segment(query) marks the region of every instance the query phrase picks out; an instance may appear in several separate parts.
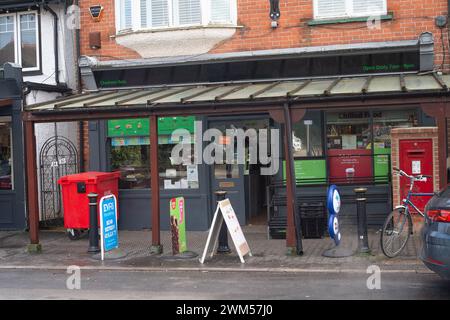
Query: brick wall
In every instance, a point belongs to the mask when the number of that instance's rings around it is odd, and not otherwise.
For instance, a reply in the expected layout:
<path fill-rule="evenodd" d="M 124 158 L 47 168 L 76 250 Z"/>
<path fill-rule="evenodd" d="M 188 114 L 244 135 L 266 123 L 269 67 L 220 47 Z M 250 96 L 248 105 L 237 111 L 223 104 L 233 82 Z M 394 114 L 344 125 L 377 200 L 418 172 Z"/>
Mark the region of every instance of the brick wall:
<path fill-rule="evenodd" d="M 81 19 L 80 42 L 81 55 L 95 56 L 102 60 L 115 60 L 139 58 L 140 56 L 134 51 L 117 44 L 114 38 L 116 33 L 115 22 L 114 0 L 80 0 Z M 89 32 L 101 32 L 102 48 L 97 50 L 94 50 L 89 47 Z M 89 6 L 98 5 L 100 4 L 104 7 L 103 16 L 100 22 L 95 22 L 91 17 L 89 11 Z"/>
<path fill-rule="evenodd" d="M 232 38 L 217 45 L 211 52 L 215 53 L 297 47 L 301 47 L 368 42 L 407 40 L 417 39 L 422 32 L 429 31 L 435 35 L 435 64 L 439 68 L 442 62 L 442 49 L 441 32 L 434 24 L 434 18 L 438 15 L 447 15 L 447 0 L 388 0 L 388 11 L 393 13 L 394 19 L 381 22 L 381 29 L 369 30 L 365 22 L 360 22 L 314 26 L 308 26 L 307 22 L 313 18 L 313 0 L 284 0 L 280 1 L 281 16 L 278 28 L 272 29 L 270 25 L 269 10 L 269 0 L 238 0 L 238 24 L 243 27 L 238 29 Z M 127 59 L 140 57 L 136 52 L 116 44 L 114 39 L 115 31 L 114 0 L 82 0 L 81 5 L 82 16 L 81 43 L 82 54 L 94 56 L 98 56 L 103 60 Z M 102 35 L 102 48 L 98 50 L 91 50 L 88 44 L 89 32 L 100 31 Z M 88 6 L 102 4 L 105 8 L 102 22 L 94 22 L 89 15 Z M 443 31 L 447 55 L 447 61 L 450 61 L 448 53 L 448 33 Z M 444 63 L 449 68 L 449 62 Z"/>
<path fill-rule="evenodd" d="M 286 0 L 280 1 L 281 16 L 278 28 L 274 29 L 270 28 L 269 9 L 269 1 L 251 0 L 238 0 L 238 24 L 244 26 L 242 30 L 238 31 L 232 39 L 218 45 L 212 51 L 217 53 L 222 52 L 295 47 L 300 47 L 369 42 L 406 40 L 417 39 L 422 32 L 429 31 L 435 35 L 436 65 L 440 66 L 442 62 L 442 48 L 439 29 L 434 24 L 434 18 L 438 15 L 447 14 L 447 0 L 388 0 L 388 10 L 393 12 L 394 20 L 382 21 L 380 30 L 371 30 L 367 28 L 366 22 L 335 24 L 316 26 L 308 26 L 307 22 L 313 19 L 313 0 Z M 448 36 L 444 29 L 444 42 L 448 53 Z"/>
<path fill-rule="evenodd" d="M 396 167 L 401 169 L 399 162 L 399 141 L 403 139 L 432 139 L 433 157 L 433 181 L 434 191 L 439 191 L 439 185 L 440 181 L 439 170 L 438 139 L 438 127 L 416 127 L 414 128 L 396 128 L 391 130 L 391 163 L 392 167 Z M 400 189 L 400 177 L 395 174 L 392 178 L 393 207 L 401 204 Z"/>

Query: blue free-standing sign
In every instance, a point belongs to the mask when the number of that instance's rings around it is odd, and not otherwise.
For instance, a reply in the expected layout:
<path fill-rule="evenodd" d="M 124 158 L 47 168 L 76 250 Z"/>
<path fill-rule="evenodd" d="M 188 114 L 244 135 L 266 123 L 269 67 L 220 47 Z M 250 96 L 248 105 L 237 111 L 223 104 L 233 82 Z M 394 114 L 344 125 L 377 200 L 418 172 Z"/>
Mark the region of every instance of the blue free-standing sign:
<path fill-rule="evenodd" d="M 328 190 L 327 202 L 327 206 L 329 214 L 328 225 L 328 229 L 330 236 L 334 241 L 336 245 L 339 245 L 341 238 L 341 234 L 339 231 L 339 224 L 338 215 L 340 210 L 341 204 L 341 198 L 338 190 L 336 185 L 331 185 Z"/>
<path fill-rule="evenodd" d="M 104 252 L 109 251 L 119 247 L 118 238 L 117 213 L 117 198 L 113 195 L 109 195 L 101 198 L 100 203 L 101 244 L 102 260 L 104 259 Z"/>

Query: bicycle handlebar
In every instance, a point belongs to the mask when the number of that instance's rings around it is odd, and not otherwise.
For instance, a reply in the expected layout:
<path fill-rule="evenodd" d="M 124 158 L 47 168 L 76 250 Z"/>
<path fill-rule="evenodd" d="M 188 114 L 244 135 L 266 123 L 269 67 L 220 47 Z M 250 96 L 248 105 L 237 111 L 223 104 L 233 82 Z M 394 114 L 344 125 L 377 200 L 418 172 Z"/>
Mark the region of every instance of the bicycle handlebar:
<path fill-rule="evenodd" d="M 397 171 L 399 175 L 404 176 L 412 180 L 419 181 L 420 181 L 424 178 L 432 178 L 432 176 L 428 175 L 418 175 L 412 176 L 414 175 L 408 175 L 407 173 L 400 169 L 396 167 L 391 168 L 395 171 Z"/>

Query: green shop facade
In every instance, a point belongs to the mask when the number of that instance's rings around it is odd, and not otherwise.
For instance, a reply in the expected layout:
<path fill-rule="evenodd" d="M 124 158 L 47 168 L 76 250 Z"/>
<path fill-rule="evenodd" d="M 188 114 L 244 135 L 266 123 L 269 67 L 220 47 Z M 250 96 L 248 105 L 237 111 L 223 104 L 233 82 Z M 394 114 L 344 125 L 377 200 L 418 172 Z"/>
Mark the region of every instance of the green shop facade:
<path fill-rule="evenodd" d="M 196 57 L 183 61 L 167 59 L 90 63 L 91 59 L 81 60 L 80 66 L 87 92 L 81 95 L 39 105 L 28 106 L 24 116 L 26 123 L 52 121 L 89 120 L 89 171 L 120 171 L 120 229 L 129 230 L 152 228 L 155 221 L 164 229 L 169 230 L 169 200 L 180 195 L 185 198 L 187 230 L 207 230 L 211 223 L 215 205 L 215 190 L 226 190 L 241 224 L 262 224 L 267 226 L 271 237 L 282 236 L 287 229 L 287 246 L 295 246 L 293 212 L 314 207 L 324 208 L 327 186 L 337 183 L 343 195 L 343 217 L 350 223 L 356 222 L 355 214 L 354 187 L 367 186 L 369 224 L 379 225 L 392 207 L 390 155 L 390 130 L 395 127 L 427 126 L 438 125 L 440 133 L 444 132 L 446 114 L 440 106 L 446 107 L 450 77 L 430 72 L 433 67 L 433 50 L 428 33 L 419 40 L 377 44 L 375 50 L 373 44 L 329 49 L 317 48 L 317 52 L 294 49 Z M 280 129 L 278 140 L 273 146 L 279 148 L 280 171 L 271 176 L 260 175 L 261 164 L 222 163 L 209 165 L 204 163 L 175 165 L 171 158 L 171 150 L 179 141 L 171 135 L 174 129 L 185 128 L 192 136 L 192 149 L 199 148 L 197 139 L 206 129 L 215 128 L 224 133 L 218 144 L 227 145 L 230 139 L 225 136 L 226 129 Z M 391 66 L 396 69 L 380 73 L 378 66 Z M 290 166 L 295 174 L 295 185 L 290 184 L 292 177 Z M 153 235 L 154 245 L 158 245 L 159 237 Z M 150 146 L 158 144 L 157 153 Z M 442 154 L 439 161 L 445 161 L 446 155 Z M 152 122 L 158 130 L 152 132 Z M 158 219 L 152 214 L 159 210 Z M 208 142 L 200 142 L 203 149 Z M 159 198 L 155 206 L 154 195 Z"/>

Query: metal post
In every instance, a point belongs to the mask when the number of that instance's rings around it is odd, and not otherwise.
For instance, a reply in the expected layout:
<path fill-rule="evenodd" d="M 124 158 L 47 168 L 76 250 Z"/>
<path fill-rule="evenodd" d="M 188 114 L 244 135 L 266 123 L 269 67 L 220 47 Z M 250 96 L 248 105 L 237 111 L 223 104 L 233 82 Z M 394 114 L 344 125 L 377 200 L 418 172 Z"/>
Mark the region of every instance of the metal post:
<path fill-rule="evenodd" d="M 358 253 L 365 254 L 370 252 L 368 241 L 367 221 L 366 210 L 366 200 L 365 193 L 367 192 L 367 188 L 355 188 L 354 191 L 357 195 L 356 199 L 357 205 L 357 213 L 358 235 Z"/>
<path fill-rule="evenodd" d="M 225 222 L 223 222 L 220 230 L 219 237 L 219 244 L 217 249 L 217 253 L 219 254 L 223 254 L 230 253 L 231 251 L 228 244 L 228 231 Z M 216 198 L 217 198 L 217 202 L 220 201 L 224 200 L 227 192 L 225 191 L 220 190 L 215 192 Z"/>
<path fill-rule="evenodd" d="M 89 201 L 90 216 L 89 235 L 89 244 L 88 253 L 96 253 L 100 252 L 99 244 L 98 223 L 98 207 L 97 202 L 98 194 L 93 193 L 89 193 L 88 195 Z"/>

